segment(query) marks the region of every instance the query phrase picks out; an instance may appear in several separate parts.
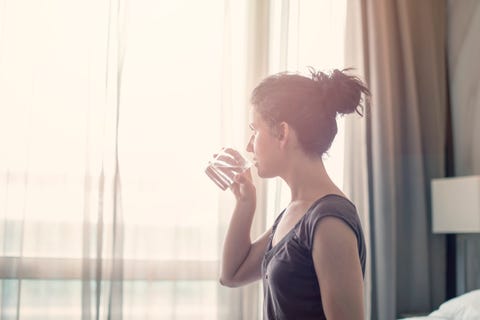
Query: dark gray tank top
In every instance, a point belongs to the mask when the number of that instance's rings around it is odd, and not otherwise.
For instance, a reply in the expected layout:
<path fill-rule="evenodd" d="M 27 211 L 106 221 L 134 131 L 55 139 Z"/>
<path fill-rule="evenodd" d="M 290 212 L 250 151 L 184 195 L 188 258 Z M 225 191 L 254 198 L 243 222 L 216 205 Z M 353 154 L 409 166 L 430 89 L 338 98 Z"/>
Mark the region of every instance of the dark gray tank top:
<path fill-rule="evenodd" d="M 366 249 L 362 227 L 355 206 L 347 199 L 338 195 L 330 194 L 315 201 L 305 214 L 289 232 L 272 249 L 272 239 L 278 224 L 285 210 L 279 215 L 273 225 L 268 246 L 262 262 L 262 270 L 264 294 L 264 320 L 274 320 L 299 319 L 303 320 L 316 319 L 326 319 L 323 309 L 319 286 L 312 258 L 312 250 L 314 230 L 319 220 L 324 217 L 331 216 L 338 218 L 347 223 L 356 235 L 363 276 L 365 272 Z"/>

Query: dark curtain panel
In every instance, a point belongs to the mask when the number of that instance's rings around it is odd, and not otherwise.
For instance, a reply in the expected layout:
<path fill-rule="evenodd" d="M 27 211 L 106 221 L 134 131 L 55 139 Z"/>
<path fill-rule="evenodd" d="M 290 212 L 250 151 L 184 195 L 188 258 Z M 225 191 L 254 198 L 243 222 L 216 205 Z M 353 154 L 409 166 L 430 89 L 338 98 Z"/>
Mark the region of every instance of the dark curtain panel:
<path fill-rule="evenodd" d="M 430 179 L 445 176 L 445 142 L 447 96 L 445 43 L 446 27 L 446 1 L 430 0 L 426 1 L 360 0 L 348 2 L 348 20 L 350 25 L 346 30 L 356 30 L 347 36 L 347 53 L 353 67 L 361 70 L 372 91 L 371 107 L 367 115 L 367 128 L 365 136 L 367 151 L 371 241 L 372 285 L 372 319 L 393 319 L 404 313 L 429 312 L 445 300 L 445 236 L 431 234 L 430 195 Z"/>
<path fill-rule="evenodd" d="M 454 170 L 450 170 L 450 175 L 457 176 L 480 175 L 480 128 L 479 124 L 480 118 L 480 80 L 480 66 L 478 59 L 480 52 L 480 43 L 477 38 L 480 30 L 480 2 L 475 0 L 454 1 L 448 0 L 447 17 L 447 43 L 450 102 L 452 121 L 454 161 Z M 456 295 L 461 294 L 471 290 L 480 288 L 480 235 L 476 234 L 456 235 L 456 255 L 463 267 L 457 271 Z"/>

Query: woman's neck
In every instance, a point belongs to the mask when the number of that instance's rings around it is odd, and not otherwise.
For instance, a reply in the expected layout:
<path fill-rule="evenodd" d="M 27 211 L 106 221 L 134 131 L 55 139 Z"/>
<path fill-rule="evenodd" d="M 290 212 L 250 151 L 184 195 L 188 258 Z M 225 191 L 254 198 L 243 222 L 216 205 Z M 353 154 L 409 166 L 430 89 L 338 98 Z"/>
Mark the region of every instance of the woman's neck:
<path fill-rule="evenodd" d="M 281 177 L 289 186 L 291 193 L 291 202 L 300 201 L 313 201 L 324 195 L 333 193 L 343 195 L 342 191 L 335 185 L 328 175 L 321 158 L 315 159 L 305 157 L 293 162 L 292 163 L 291 167 L 286 170 L 286 174 Z"/>

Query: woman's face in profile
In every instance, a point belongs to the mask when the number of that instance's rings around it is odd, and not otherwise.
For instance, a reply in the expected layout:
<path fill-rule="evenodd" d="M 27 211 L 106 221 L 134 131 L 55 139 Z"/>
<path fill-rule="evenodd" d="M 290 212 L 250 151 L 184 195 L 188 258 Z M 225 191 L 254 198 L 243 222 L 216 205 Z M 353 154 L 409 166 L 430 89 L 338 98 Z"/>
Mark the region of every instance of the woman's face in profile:
<path fill-rule="evenodd" d="M 246 149 L 249 152 L 253 153 L 253 162 L 258 171 L 258 175 L 263 178 L 268 178 L 278 176 L 278 160 L 280 155 L 279 140 L 275 135 L 272 129 L 259 113 L 253 110 L 251 116 L 252 121 L 249 126 L 252 131 L 252 134 Z"/>

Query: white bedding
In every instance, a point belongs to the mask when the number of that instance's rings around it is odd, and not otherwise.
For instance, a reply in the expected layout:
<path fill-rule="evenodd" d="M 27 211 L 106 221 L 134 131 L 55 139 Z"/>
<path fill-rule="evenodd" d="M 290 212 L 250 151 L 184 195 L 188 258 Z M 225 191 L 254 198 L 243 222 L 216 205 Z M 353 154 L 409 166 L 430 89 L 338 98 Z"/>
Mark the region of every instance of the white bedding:
<path fill-rule="evenodd" d="M 480 320 L 480 290 L 475 290 L 452 299 L 445 302 L 436 310 L 429 315 L 422 317 L 418 317 L 404 318 L 404 320 L 408 319 L 409 320 Z"/>

